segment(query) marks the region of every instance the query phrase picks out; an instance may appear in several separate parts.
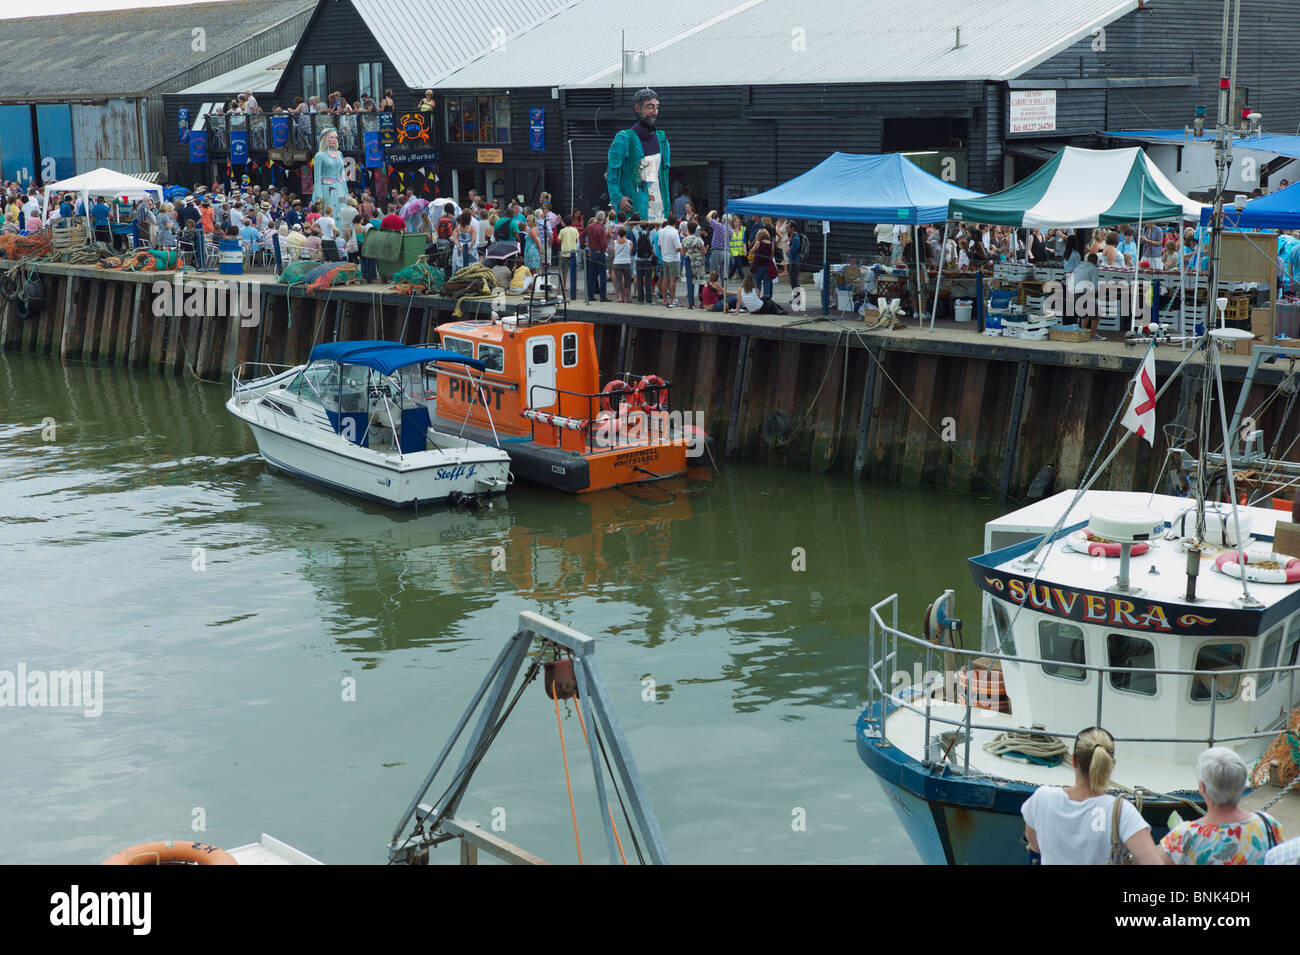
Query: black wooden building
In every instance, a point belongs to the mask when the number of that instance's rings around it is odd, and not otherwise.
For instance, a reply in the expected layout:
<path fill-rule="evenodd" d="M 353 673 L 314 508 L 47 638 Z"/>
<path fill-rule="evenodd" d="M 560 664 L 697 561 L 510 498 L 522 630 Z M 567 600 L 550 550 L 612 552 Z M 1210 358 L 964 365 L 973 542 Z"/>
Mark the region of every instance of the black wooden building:
<path fill-rule="evenodd" d="M 640 86 L 652 85 L 661 101 L 659 124 L 670 136 L 674 190 L 688 188 L 700 208 L 721 208 L 727 199 L 767 189 L 807 170 L 833 152 L 916 152 L 925 168 L 975 190 L 996 191 L 1023 177 L 1064 144 L 1102 146 L 1099 134 L 1110 129 L 1180 127 L 1191 124 L 1196 106 L 1206 106 L 1213 121 L 1220 71 L 1221 0 L 996 0 L 981 4 L 934 0 L 923 5 L 874 0 L 857 4 L 850 17 L 834 0 L 662 0 L 651 10 L 599 0 L 321 0 L 263 108 L 337 90 L 352 101 L 367 87 L 393 90 L 396 129 L 430 88 L 437 102 L 427 140 L 389 144 L 383 171 L 390 184 L 463 199 L 470 188 L 497 199 L 553 193 L 557 210 L 595 207 L 605 194 L 605 159 L 611 136 L 632 121 L 631 98 Z M 1262 112 L 1269 130 L 1292 132 L 1300 121 L 1300 76 L 1289 53 L 1300 28 L 1300 1 L 1251 0 L 1244 4 L 1237 104 Z M 170 123 L 167 151 L 181 181 L 208 179 L 227 158 L 215 150 L 209 169 L 194 168 Z M 168 96 L 168 109 L 201 107 L 194 96 Z"/>

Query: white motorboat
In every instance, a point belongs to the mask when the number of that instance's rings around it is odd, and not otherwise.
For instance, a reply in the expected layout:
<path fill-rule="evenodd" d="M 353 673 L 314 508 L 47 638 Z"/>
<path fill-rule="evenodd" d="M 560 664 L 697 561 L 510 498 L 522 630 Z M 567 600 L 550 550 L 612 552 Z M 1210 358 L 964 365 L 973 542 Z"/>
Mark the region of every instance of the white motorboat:
<path fill-rule="evenodd" d="M 307 364 L 286 369 L 250 363 L 236 368 L 227 409 L 251 427 L 263 459 L 282 472 L 352 495 L 400 508 L 447 502 L 456 503 L 504 492 L 512 480 L 507 453 L 500 448 L 431 426 L 429 404 L 435 395 L 436 362 L 461 364 L 482 374 L 483 362 L 434 347 L 373 340 L 321 344 L 313 348 Z"/>

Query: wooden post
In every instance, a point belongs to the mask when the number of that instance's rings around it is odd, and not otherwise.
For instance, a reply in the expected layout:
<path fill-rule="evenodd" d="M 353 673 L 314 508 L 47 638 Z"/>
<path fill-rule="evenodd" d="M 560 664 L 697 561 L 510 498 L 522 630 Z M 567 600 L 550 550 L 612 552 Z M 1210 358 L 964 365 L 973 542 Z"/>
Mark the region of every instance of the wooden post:
<path fill-rule="evenodd" d="M 126 367 L 136 367 L 139 357 L 141 313 L 141 300 L 143 296 L 143 286 L 137 285 L 135 292 L 129 326 L 129 338 L 126 345 L 124 363 Z"/>
<path fill-rule="evenodd" d="M 736 366 L 724 454 L 729 457 L 735 449 L 737 428 L 740 414 L 741 401 L 747 392 L 754 344 L 750 337 L 742 336 L 738 342 Z"/>
<path fill-rule="evenodd" d="M 853 477 L 859 480 L 864 470 L 870 439 L 871 424 L 874 413 L 875 394 L 877 385 L 877 369 L 880 359 L 880 351 L 878 347 L 866 346 L 868 365 L 866 371 L 861 406 L 857 444 L 853 469 Z"/>
<path fill-rule="evenodd" d="M 1012 402 L 1008 423 L 1000 485 L 1000 499 L 1005 500 L 1009 490 L 1016 453 L 1025 393 L 1027 388 L 1028 362 L 1023 360 L 1018 362 Z"/>
<path fill-rule="evenodd" d="M 59 357 L 64 360 L 67 356 L 72 328 L 72 314 L 73 302 L 76 296 L 76 276 L 69 274 L 66 281 L 64 304 L 62 311 L 62 322 L 59 335 L 60 340 L 59 349 Z"/>

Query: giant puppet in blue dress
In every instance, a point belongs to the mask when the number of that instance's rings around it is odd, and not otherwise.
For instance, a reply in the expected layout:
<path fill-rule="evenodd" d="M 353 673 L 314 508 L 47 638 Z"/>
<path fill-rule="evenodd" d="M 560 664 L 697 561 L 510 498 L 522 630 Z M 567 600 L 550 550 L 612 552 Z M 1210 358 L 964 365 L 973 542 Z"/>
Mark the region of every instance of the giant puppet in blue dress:
<path fill-rule="evenodd" d="M 608 150 L 607 182 L 610 204 L 637 219 L 651 221 L 663 221 L 668 210 L 668 192 L 670 157 L 666 134 L 656 129 L 659 104 L 657 95 L 652 89 L 644 88 L 635 94 L 632 106 L 638 122 L 616 134 Z"/>
<path fill-rule="evenodd" d="M 334 126 L 327 126 L 322 131 L 319 142 L 319 149 L 314 158 L 313 167 L 314 185 L 311 199 L 313 203 L 321 199 L 321 212 L 327 207 L 331 207 L 338 213 L 348 193 L 344 173 L 344 160 L 339 149 L 338 134 Z"/>

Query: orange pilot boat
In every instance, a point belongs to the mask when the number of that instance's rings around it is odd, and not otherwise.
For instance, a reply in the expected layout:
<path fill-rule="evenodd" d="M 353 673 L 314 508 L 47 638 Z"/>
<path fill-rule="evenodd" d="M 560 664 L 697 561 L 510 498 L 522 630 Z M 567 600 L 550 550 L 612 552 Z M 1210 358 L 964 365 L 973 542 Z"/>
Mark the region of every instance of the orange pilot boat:
<path fill-rule="evenodd" d="M 463 428 L 467 438 L 496 438 L 510 457 L 514 476 L 571 492 L 586 492 L 671 477 L 712 461 L 712 444 L 702 428 L 702 416 L 669 409 L 671 383 L 653 374 L 614 378 L 601 387 L 592 323 L 565 320 L 535 321 L 524 315 L 489 320 L 471 319 L 441 325 L 437 328 L 443 348 L 479 358 L 488 368 L 481 379 L 469 377 L 461 367 L 438 363 L 436 416 Z"/>

